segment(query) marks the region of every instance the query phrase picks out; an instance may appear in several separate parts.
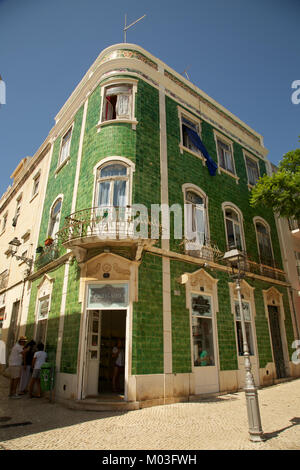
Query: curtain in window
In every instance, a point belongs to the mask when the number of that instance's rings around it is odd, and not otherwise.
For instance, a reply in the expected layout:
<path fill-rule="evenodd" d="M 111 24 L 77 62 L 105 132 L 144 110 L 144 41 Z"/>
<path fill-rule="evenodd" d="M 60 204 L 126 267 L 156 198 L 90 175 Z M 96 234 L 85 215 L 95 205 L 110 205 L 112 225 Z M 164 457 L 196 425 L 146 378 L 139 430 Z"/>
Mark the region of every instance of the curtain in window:
<path fill-rule="evenodd" d="M 122 180 L 118 180 L 114 182 L 114 188 L 113 203 L 114 207 L 125 207 L 126 205 L 126 181 Z"/>
<path fill-rule="evenodd" d="M 196 224 L 197 242 L 201 246 L 203 246 L 205 242 L 205 218 L 204 205 L 196 205 L 194 209 L 194 215 Z"/>
<path fill-rule="evenodd" d="M 126 166 L 119 164 L 111 164 L 113 165 L 109 165 L 101 169 L 101 173 L 100 174 L 101 178 L 116 176 L 126 176 L 127 172 L 127 170 Z"/>
<path fill-rule="evenodd" d="M 129 118 L 131 114 L 130 111 L 130 95 L 122 94 L 121 94 L 117 96 L 116 113 L 117 117 L 122 118 L 124 117 Z"/>
<path fill-rule="evenodd" d="M 185 235 L 188 241 L 194 241 L 199 247 L 205 245 L 206 233 L 206 225 L 204 205 L 194 205 L 190 203 L 185 205 Z"/>
<path fill-rule="evenodd" d="M 217 168 L 217 164 L 214 161 L 210 156 L 200 137 L 195 131 L 184 125 L 183 126 L 184 130 L 188 135 L 193 145 L 199 149 L 206 160 L 206 165 L 209 171 L 210 175 L 214 176 L 216 173 Z"/>
<path fill-rule="evenodd" d="M 110 190 L 111 182 L 109 181 L 104 181 L 106 182 L 101 182 L 99 185 L 98 205 L 99 206 L 109 206 L 110 204 Z"/>
<path fill-rule="evenodd" d="M 242 251 L 243 250 L 242 243 L 241 229 L 239 223 L 235 223 L 235 222 L 227 218 L 226 217 L 227 238 L 228 247 L 231 249 L 232 248 L 236 248 Z"/>
<path fill-rule="evenodd" d="M 251 159 L 247 158 L 246 161 L 247 166 L 249 183 L 252 185 L 255 185 L 259 177 L 257 164 L 253 161 Z"/>
<path fill-rule="evenodd" d="M 223 142 L 218 140 L 218 150 L 220 162 L 221 167 L 233 173 L 234 173 L 234 170 L 232 156 L 229 145 Z"/>
<path fill-rule="evenodd" d="M 234 173 L 233 163 L 232 160 L 231 153 L 228 151 L 224 149 L 223 150 L 224 157 L 226 168 L 226 169 L 233 173 Z"/>
<path fill-rule="evenodd" d="M 67 134 L 63 137 L 62 145 L 61 149 L 60 162 L 61 163 L 69 156 L 70 150 L 71 134 L 71 130 L 69 130 Z"/>

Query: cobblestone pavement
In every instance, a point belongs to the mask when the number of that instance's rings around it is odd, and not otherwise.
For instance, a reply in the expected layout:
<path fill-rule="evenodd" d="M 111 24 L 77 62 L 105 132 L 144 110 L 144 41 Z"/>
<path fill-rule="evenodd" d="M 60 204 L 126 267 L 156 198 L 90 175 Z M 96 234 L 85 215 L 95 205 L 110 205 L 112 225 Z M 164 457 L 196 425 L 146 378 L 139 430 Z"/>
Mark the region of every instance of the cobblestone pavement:
<path fill-rule="evenodd" d="M 25 396 L 18 400 L 8 398 L 8 379 L 0 375 L 0 449 L 15 450 L 166 450 L 200 450 L 204 449 L 223 450 L 235 449 L 300 450 L 300 379 L 295 380 L 259 390 L 259 401 L 263 428 L 266 439 L 264 443 L 251 443 L 248 438 L 248 425 L 244 392 L 234 393 L 191 403 L 182 403 L 148 408 L 126 412 L 102 412 L 80 411 L 68 409 L 56 403 L 52 404 L 45 398 L 31 399 Z M 32 424 L 13 425 L 28 422 Z"/>

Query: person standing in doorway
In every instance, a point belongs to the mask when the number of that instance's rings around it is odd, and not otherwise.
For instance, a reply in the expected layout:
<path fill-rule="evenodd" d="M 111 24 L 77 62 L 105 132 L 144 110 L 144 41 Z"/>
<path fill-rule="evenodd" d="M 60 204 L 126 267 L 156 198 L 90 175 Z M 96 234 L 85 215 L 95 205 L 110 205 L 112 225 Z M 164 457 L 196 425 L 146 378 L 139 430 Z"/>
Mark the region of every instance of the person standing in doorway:
<path fill-rule="evenodd" d="M 122 341 L 120 338 L 117 342 L 117 345 L 113 348 L 112 352 L 112 356 L 114 360 L 113 378 L 112 379 L 113 392 L 121 391 L 120 390 L 120 376 L 124 369 L 125 356 Z"/>
<path fill-rule="evenodd" d="M 30 342 L 26 344 L 23 350 L 23 364 L 21 373 L 21 377 L 19 389 L 19 395 L 23 395 L 27 392 L 27 388 L 30 380 L 31 372 L 31 368 L 34 354 L 36 351 L 36 343 L 33 339 Z"/>
<path fill-rule="evenodd" d="M 29 387 L 29 394 L 30 398 L 40 398 L 41 396 L 41 391 L 40 376 L 41 366 L 45 363 L 47 358 L 47 354 L 44 350 L 44 346 L 42 342 L 37 345 L 37 352 L 34 353 L 32 364 L 32 370 L 33 368 L 32 376 Z M 37 395 L 33 396 L 33 390 L 35 383 L 37 384 L 37 388 L 38 390 Z"/>
<path fill-rule="evenodd" d="M 14 398 L 21 398 L 17 393 L 17 388 L 19 384 L 20 380 L 22 363 L 23 363 L 23 349 L 27 341 L 26 337 L 21 336 L 18 342 L 13 347 L 10 354 L 9 359 L 10 383 L 10 390 L 9 397 Z"/>

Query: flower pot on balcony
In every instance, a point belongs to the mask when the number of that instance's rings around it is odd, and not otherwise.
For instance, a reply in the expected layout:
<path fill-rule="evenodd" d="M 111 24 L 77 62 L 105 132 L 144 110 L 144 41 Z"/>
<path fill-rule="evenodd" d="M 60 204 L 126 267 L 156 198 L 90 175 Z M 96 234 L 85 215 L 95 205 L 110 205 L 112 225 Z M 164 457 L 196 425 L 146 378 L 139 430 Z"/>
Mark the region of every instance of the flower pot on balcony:
<path fill-rule="evenodd" d="M 47 238 L 45 241 L 45 246 L 49 246 L 52 245 L 53 241 L 53 239 L 51 238 Z"/>
<path fill-rule="evenodd" d="M 40 254 L 41 253 L 43 252 L 44 248 L 42 246 L 38 246 L 36 249 L 36 253 Z"/>

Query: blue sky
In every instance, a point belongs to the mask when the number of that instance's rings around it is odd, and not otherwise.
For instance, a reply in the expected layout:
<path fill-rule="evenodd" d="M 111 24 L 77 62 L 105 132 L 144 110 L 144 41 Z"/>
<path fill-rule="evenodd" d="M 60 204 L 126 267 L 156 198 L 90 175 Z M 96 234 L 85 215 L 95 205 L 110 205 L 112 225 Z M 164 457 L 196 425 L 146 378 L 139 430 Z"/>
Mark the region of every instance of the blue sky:
<path fill-rule="evenodd" d="M 109 2 L 97 0 L 0 0 L 0 71 L 7 88 L 6 104 L 0 107 L 0 195 L 4 192 L 10 183 L 10 175 L 23 157 L 34 154 L 48 134 L 54 123 L 54 117 L 103 48 L 123 41 L 124 16 L 127 12 L 127 25 L 145 13 L 147 17 L 127 32 L 127 42 L 138 44 L 182 74 L 186 68 L 191 81 L 234 114 L 264 136 L 265 145 L 269 151 L 269 159 L 276 165 L 287 151 L 297 148 L 300 131 L 300 105 L 291 104 L 292 82 L 300 79 L 300 45 L 299 34 L 300 0 L 159 0 L 116 0 Z"/>

